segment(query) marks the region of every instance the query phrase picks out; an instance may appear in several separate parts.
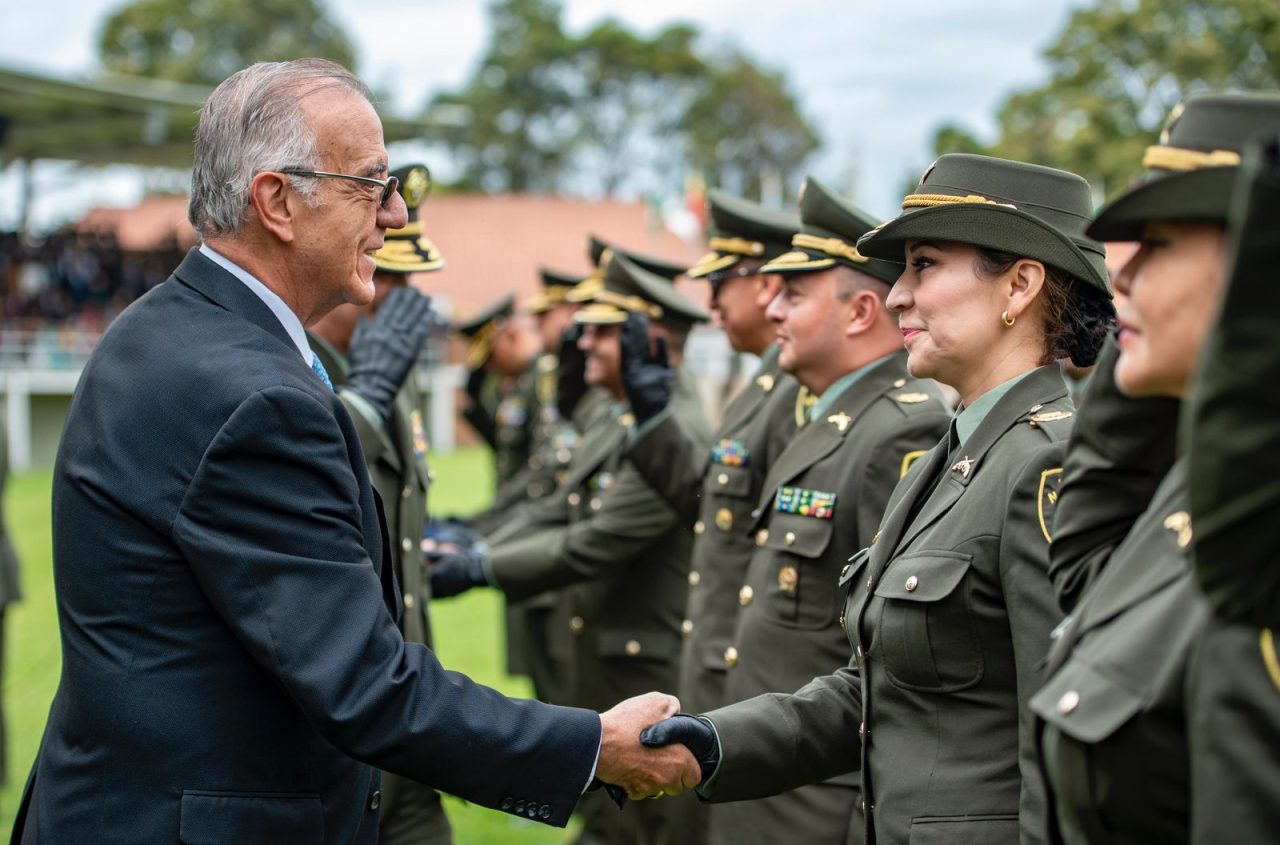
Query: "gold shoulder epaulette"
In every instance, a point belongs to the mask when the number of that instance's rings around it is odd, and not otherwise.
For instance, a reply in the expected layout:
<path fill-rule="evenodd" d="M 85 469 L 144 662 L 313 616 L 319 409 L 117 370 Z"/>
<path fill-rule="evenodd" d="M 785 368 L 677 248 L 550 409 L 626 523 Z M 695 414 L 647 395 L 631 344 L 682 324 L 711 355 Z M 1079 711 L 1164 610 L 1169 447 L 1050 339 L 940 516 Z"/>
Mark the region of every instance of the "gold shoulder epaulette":
<path fill-rule="evenodd" d="M 894 400 L 903 404 L 919 404 L 927 401 L 931 398 L 928 394 L 920 392 L 909 392 L 898 394 L 893 396 Z"/>
<path fill-rule="evenodd" d="M 1033 427 L 1037 427 L 1040 423 L 1056 421 L 1069 418 L 1073 416 L 1073 412 L 1069 411 L 1049 411 L 1035 414 L 1028 418 L 1029 424 Z"/>

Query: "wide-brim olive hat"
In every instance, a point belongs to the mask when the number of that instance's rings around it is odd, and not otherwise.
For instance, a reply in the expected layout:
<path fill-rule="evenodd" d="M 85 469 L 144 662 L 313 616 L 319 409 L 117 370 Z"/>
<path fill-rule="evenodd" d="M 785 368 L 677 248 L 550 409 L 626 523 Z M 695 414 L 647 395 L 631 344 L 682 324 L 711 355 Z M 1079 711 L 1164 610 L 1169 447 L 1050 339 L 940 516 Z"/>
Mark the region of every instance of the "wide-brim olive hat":
<path fill-rule="evenodd" d="M 1092 193 L 1086 180 L 1075 174 L 1054 168 L 984 156 L 956 153 L 941 156 L 923 175 L 915 191 L 904 199 L 901 214 L 867 233 L 856 244 L 863 255 L 904 263 L 905 243 L 916 239 L 955 242 L 1037 259 L 1111 295 L 1111 288 L 1104 262 L 1104 246 L 1084 234 L 1092 215 Z"/>
<path fill-rule="evenodd" d="M 646 315 L 651 321 L 683 329 L 710 319 L 707 313 L 677 291 L 668 279 L 648 271 L 631 260 L 615 253 L 608 257 L 600 290 L 596 291 L 591 300 L 575 313 L 575 321 L 582 324 L 611 325 L 621 324 L 633 313 Z"/>
<path fill-rule="evenodd" d="M 540 268 L 539 273 L 543 289 L 532 297 L 527 304 L 529 312 L 536 315 L 544 313 L 559 305 L 568 301 L 567 297 L 570 291 L 584 281 L 584 277 L 580 275 L 572 275 L 545 268 Z"/>
<path fill-rule="evenodd" d="M 420 217 L 420 207 L 429 194 L 432 183 L 429 171 L 423 164 L 410 164 L 392 171 L 390 175 L 398 179 L 397 190 L 404 200 L 408 211 L 408 221 L 404 227 L 387 231 L 384 238 L 384 244 L 373 256 L 376 269 L 385 273 L 404 274 L 435 271 L 445 267 L 445 261 L 433 241 L 425 235 Z"/>
<path fill-rule="evenodd" d="M 801 226 L 791 237 L 790 250 L 778 256 L 760 268 L 760 273 L 776 273 L 786 275 L 818 272 L 839 265 L 845 266 L 891 284 L 901 275 L 901 264 L 870 257 L 860 252 L 857 246 L 858 238 L 876 226 L 876 220 L 818 180 L 808 177 L 802 187 L 798 198 Z"/>
<path fill-rule="evenodd" d="M 800 217 L 794 212 L 775 210 L 731 195 L 719 189 L 712 189 L 708 194 L 710 229 L 708 244 L 711 251 L 689 268 L 686 274 L 690 279 L 714 277 L 731 269 L 745 259 L 768 260 L 788 250 L 792 235 L 800 229 Z"/>
<path fill-rule="evenodd" d="M 513 316 L 515 309 L 515 295 L 508 294 L 485 307 L 467 319 L 454 324 L 453 329 L 468 340 L 467 358 L 467 366 L 473 369 L 485 363 L 492 351 L 494 340 L 505 324 Z"/>
<path fill-rule="evenodd" d="M 1144 227 L 1150 221 L 1223 223 L 1227 220 L 1234 183 L 1242 152 L 1251 140 L 1280 130 L 1280 95 L 1256 93 L 1194 95 L 1171 112 L 1158 144 L 1147 148 L 1143 161 L 1144 177 L 1110 201 L 1098 213 L 1088 230 L 1089 236 L 1107 241 L 1139 241 Z"/>
<path fill-rule="evenodd" d="M 645 271 L 671 282 L 686 272 L 687 267 L 660 258 L 640 254 L 608 243 L 593 234 L 588 239 L 588 254 L 594 269 L 580 284 L 570 291 L 567 297 L 568 301 L 581 303 L 590 301 L 594 294 L 603 288 L 603 281 L 605 269 L 611 258 L 616 255 L 622 256 Z"/>

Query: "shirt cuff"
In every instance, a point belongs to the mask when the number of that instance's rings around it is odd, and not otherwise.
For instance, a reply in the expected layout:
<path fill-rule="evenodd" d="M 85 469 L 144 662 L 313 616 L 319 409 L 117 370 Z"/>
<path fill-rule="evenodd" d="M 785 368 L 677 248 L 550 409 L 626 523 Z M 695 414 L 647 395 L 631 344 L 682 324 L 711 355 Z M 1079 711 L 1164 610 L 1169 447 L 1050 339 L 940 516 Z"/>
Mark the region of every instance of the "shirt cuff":
<path fill-rule="evenodd" d="M 627 433 L 627 442 L 628 448 L 632 447 L 658 426 L 662 422 L 666 420 L 672 413 L 671 406 L 669 405 L 656 415 L 643 423 L 637 426 L 630 428 Z"/>
<path fill-rule="evenodd" d="M 601 740 L 597 747 L 597 753 L 586 782 L 583 787 L 582 792 L 585 795 L 595 777 L 595 773 L 598 767 L 600 753 L 603 741 L 603 725 L 601 721 Z"/>

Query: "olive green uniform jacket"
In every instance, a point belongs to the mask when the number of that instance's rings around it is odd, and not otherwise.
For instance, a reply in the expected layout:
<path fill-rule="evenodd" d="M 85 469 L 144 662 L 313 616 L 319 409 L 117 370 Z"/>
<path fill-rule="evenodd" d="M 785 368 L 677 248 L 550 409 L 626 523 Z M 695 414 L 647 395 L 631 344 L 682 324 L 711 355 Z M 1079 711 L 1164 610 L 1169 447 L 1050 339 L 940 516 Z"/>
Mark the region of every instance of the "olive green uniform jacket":
<path fill-rule="evenodd" d="M 428 443 L 418 393 L 411 373 L 396 398 L 396 411 L 389 427 L 368 404 L 342 387 L 347 383 L 348 363 L 344 356 L 319 337 L 308 333 L 310 345 L 325 367 L 358 432 L 373 487 L 381 497 L 392 559 L 399 579 L 403 604 L 400 627 L 406 640 L 432 645 L 428 606 L 430 595 L 421 546 L 427 515 L 427 497 L 432 475 L 427 464 Z M 451 829 L 436 790 L 389 773 L 383 773 L 383 796 L 380 809 L 380 841 L 389 845 L 447 845 L 451 840 Z"/>
<path fill-rule="evenodd" d="M 742 609 L 725 659 L 728 663 L 727 701 L 741 701 L 766 692 L 791 692 L 849 660 L 849 644 L 838 624 L 837 583 L 851 552 L 868 546 L 882 519 L 887 501 L 913 460 L 928 452 L 946 432 L 950 416 L 934 383 L 908 377 L 905 350 L 875 364 L 837 396 L 832 403 L 802 429 L 770 467 L 759 496 L 752 533 L 757 547 L 735 593 Z M 754 840 L 764 842 L 842 842 L 861 839 L 861 816 L 854 825 L 858 796 L 856 773 L 744 804 L 712 808 L 710 842 L 728 845 Z M 807 514 L 791 502 L 810 494 L 815 498 L 834 495 L 831 506 L 810 506 Z"/>
<path fill-rule="evenodd" d="M 1162 398 L 1134 399 L 1123 396 L 1114 384 L 1117 347 L 1109 341 L 1083 399 L 1068 448 L 1052 532 L 1050 575 L 1069 614 L 1053 632 L 1043 688 L 1030 701 L 1036 717 L 1048 795 L 1049 839 L 1056 844 L 1189 842 L 1191 803 L 1188 696 L 1208 610 L 1193 581 L 1189 558 L 1191 533 L 1185 461 L 1174 462 L 1178 402 Z"/>
<path fill-rule="evenodd" d="M 1051 503 L 1046 488 L 1059 473 L 1073 408 L 1057 364 L 1035 370 L 1010 388 L 952 457 L 945 441 L 915 462 L 893 494 L 880 529 L 866 553 L 858 555 L 840 579 L 849 592 L 842 620 L 856 653 L 849 665 L 790 694 L 767 694 L 708 714 L 722 739 L 722 765 L 707 791 L 713 802 L 756 798 L 860 769 L 865 840 L 869 843 L 967 842 L 997 845 L 1043 841 L 1044 801 L 1034 750 L 1034 725 L 1026 702 L 1038 686 L 1038 668 L 1058 615 L 1047 574 Z"/>
<path fill-rule="evenodd" d="M 669 414 L 630 446 L 628 457 L 645 479 L 675 510 L 681 525 L 691 528 L 694 536 L 688 605 L 683 629 L 685 636 L 677 694 L 685 711 L 700 712 L 724 704 L 725 654 L 730 645 L 739 608 L 737 595 L 755 547 L 748 529 L 768 468 L 797 431 L 797 382 L 779 369 L 777 347 L 772 347 L 764 356 L 757 376 L 730 402 L 713 437 L 714 448 L 708 453 L 704 438 L 689 436 Z"/>
<path fill-rule="evenodd" d="M 620 700 L 652 690 L 673 690 L 676 684 L 693 535 L 624 455 L 631 414 L 615 413 L 616 407 L 598 406 L 571 461 L 567 477 L 555 494 L 514 533 L 496 539 L 489 558 L 498 585 L 509 597 L 520 598 L 553 588 L 570 587 L 575 664 L 574 704 L 597 710 L 608 709 Z M 597 800 L 597 812 L 588 811 L 586 831 L 592 842 L 662 842 L 668 834 L 670 809 L 659 802 L 636 802 L 622 812 Z M 710 430 L 689 373 L 679 370 L 671 405 L 674 418 L 709 449 Z"/>

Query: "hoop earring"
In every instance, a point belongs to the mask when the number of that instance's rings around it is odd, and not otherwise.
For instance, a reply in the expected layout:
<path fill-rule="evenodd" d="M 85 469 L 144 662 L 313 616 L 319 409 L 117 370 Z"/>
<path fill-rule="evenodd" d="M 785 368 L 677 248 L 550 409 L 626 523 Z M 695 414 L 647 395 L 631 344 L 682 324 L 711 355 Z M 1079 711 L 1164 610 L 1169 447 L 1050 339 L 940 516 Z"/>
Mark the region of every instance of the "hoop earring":
<path fill-rule="evenodd" d="M 1011 318 L 1007 310 L 1002 313 L 1001 318 L 1002 322 L 1005 327 L 1012 327 L 1016 321 L 1016 317 Z"/>

